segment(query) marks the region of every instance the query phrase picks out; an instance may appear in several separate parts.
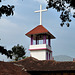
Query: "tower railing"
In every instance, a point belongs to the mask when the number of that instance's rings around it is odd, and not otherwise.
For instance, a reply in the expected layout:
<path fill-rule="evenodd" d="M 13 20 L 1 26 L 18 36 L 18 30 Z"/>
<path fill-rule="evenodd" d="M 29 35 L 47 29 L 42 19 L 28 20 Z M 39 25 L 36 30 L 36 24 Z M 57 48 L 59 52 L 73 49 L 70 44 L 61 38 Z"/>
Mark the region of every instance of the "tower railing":
<path fill-rule="evenodd" d="M 45 44 L 39 44 L 37 45 L 30 45 L 29 50 L 45 50 L 46 49 L 51 51 L 51 47 L 49 45 Z"/>

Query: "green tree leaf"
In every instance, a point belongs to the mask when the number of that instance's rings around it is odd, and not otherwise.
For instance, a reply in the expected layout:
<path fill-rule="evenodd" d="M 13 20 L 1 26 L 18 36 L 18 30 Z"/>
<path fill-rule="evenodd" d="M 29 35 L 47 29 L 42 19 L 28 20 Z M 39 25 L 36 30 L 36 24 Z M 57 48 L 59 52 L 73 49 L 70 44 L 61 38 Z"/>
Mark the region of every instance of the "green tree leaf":
<path fill-rule="evenodd" d="M 24 57 L 26 53 L 25 50 L 26 50 L 21 44 L 21 47 L 18 43 L 16 47 L 15 45 L 12 49 L 13 54 L 12 54 L 15 58 L 16 61 L 20 60 L 18 59 Z"/>

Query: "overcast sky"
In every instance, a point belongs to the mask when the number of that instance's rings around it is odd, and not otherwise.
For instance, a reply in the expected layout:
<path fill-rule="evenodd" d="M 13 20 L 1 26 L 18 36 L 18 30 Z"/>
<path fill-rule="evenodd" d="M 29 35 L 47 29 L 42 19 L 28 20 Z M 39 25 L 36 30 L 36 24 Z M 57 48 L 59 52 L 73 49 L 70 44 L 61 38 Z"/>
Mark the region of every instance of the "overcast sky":
<path fill-rule="evenodd" d="M 15 45 L 19 44 L 24 46 L 27 50 L 27 54 L 25 54 L 29 56 L 30 54 L 30 52 L 28 50 L 30 43 L 30 38 L 29 38 L 26 36 L 25 35 L 26 33 L 35 27 L 40 24 L 39 21 L 40 17 L 39 19 L 39 13 L 35 13 L 33 12 L 40 9 L 40 4 L 42 4 L 44 10 L 46 8 L 47 4 L 45 0 L 22 0 L 24 1 L 20 0 L 5 0 L 1 3 L 0 4 L 4 4 L 6 5 L 8 4 L 15 5 L 14 16 L 7 17 L 4 15 L 0 20 L 0 36 L 1 40 L 0 41 L 0 45 L 5 47 L 6 49 L 11 50 L 11 48 Z M 43 23 L 42 21 L 43 26 L 51 32 L 56 38 L 57 39 L 52 39 L 51 42 L 53 54 L 53 56 L 60 55 L 67 55 L 75 58 L 75 24 L 74 26 L 75 22 L 75 19 L 72 19 L 72 22 L 69 24 L 71 24 L 69 28 L 68 29 L 66 25 L 63 26 L 65 27 L 61 27 L 60 25 L 61 21 L 59 17 L 60 17 L 60 13 L 57 13 L 56 10 L 52 9 L 47 10 L 49 11 L 43 13 Z M 0 55 L 0 60 L 4 60 L 2 59 L 6 60 L 6 57 L 2 55 L 1 57 Z"/>

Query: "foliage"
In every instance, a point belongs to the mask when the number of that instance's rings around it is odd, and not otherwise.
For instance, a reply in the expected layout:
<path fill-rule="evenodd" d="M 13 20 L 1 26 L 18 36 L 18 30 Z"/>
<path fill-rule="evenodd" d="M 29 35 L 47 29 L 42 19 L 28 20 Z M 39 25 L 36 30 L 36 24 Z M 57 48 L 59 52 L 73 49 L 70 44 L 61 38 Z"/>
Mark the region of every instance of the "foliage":
<path fill-rule="evenodd" d="M 16 47 L 15 45 L 12 49 L 13 55 L 14 56 L 16 61 L 20 60 L 19 59 L 19 58 L 23 58 L 26 53 L 25 50 L 27 49 L 23 49 L 25 48 L 21 45 L 20 47 L 18 43 Z"/>
<path fill-rule="evenodd" d="M 1 16 L 5 14 L 7 16 L 13 15 L 14 14 L 13 9 L 14 9 L 14 5 L 2 5 L 0 8 L 0 18 L 3 17 Z M 1 0 L 0 1 L 1 3 Z"/>
<path fill-rule="evenodd" d="M 12 60 L 12 51 L 10 50 L 7 51 L 6 48 L 5 50 L 3 46 L 0 46 L 0 52 L 3 56 L 4 53 L 7 57 L 8 59 L 10 57 Z"/>
<path fill-rule="evenodd" d="M 50 1 L 46 0 L 48 4 L 47 9 L 52 8 L 57 10 L 57 12 L 61 12 L 60 18 L 62 21 L 63 22 L 59 25 L 63 26 L 66 22 L 66 24 L 68 28 L 70 24 L 68 23 L 71 22 L 71 17 L 75 18 L 75 12 L 72 11 L 73 10 L 75 9 L 75 0 L 48 0 Z M 73 12 L 73 14 L 71 13 Z"/>

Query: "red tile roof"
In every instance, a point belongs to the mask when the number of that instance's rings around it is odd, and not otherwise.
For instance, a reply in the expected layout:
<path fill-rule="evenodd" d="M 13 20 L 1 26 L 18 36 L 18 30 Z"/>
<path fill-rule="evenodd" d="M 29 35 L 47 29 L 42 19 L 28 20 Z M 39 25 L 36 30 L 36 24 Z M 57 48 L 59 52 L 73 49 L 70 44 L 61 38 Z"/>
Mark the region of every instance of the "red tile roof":
<path fill-rule="evenodd" d="M 16 66 L 11 62 L 1 62 L 0 60 L 0 75 L 31 75 L 25 71 L 22 70 L 22 67 Z"/>
<path fill-rule="evenodd" d="M 39 25 L 24 35 L 28 35 L 26 36 L 31 37 L 31 35 L 40 34 L 46 34 L 50 35 L 53 40 L 55 38 L 46 28 L 41 25 Z"/>
<path fill-rule="evenodd" d="M 36 27 L 26 34 L 26 35 L 29 34 L 34 34 L 45 33 L 49 31 L 42 26 L 43 25 L 39 25 Z"/>
<path fill-rule="evenodd" d="M 53 60 L 38 60 L 34 58 L 30 57 L 29 57 L 24 60 L 17 62 L 17 64 L 22 64 L 27 70 L 28 71 L 52 71 L 50 72 L 55 71 L 75 71 L 75 62 L 70 61 L 62 62 L 57 62 Z"/>
<path fill-rule="evenodd" d="M 75 62 L 69 61 L 70 62 L 65 61 L 67 62 L 57 62 L 53 60 L 38 60 L 32 57 L 27 57 L 29 58 L 26 58 L 22 60 L 15 62 L 0 62 L 0 75 L 31 75 L 30 72 L 37 71 L 37 72 L 41 71 L 45 72 L 43 71 L 50 72 L 62 72 L 67 71 L 65 72 L 70 72 L 74 71 L 75 73 Z"/>

